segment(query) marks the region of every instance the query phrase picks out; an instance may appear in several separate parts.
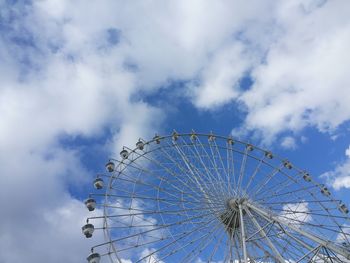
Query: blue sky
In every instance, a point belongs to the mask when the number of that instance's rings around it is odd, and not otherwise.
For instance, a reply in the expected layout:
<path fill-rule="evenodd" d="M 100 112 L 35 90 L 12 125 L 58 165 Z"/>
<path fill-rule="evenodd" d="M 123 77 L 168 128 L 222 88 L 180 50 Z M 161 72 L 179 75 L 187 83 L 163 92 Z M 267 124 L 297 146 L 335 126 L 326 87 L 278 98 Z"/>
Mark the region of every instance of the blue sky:
<path fill-rule="evenodd" d="M 348 50 L 350 43 L 350 2 L 346 0 L 229 1 L 225 0 L 213 1 L 186 0 L 174 1 L 90 1 L 47 0 L 37 1 L 0 1 L 0 186 L 0 202 L 2 209 L 0 220 L 0 253 L 3 262 L 62 262 L 60 255 L 66 253 L 66 262 L 81 262 L 92 244 L 99 241 L 82 239 L 80 228 L 88 214 L 82 202 L 91 189 L 91 181 L 95 174 L 103 169 L 105 161 L 111 156 L 116 156 L 123 145 L 133 146 L 138 138 L 151 139 L 155 133 L 168 134 L 174 129 L 180 132 L 198 131 L 229 135 L 266 147 L 313 173 L 322 182 L 328 184 L 334 193 L 350 206 L 349 190 L 350 186 L 350 73 L 350 56 Z"/>

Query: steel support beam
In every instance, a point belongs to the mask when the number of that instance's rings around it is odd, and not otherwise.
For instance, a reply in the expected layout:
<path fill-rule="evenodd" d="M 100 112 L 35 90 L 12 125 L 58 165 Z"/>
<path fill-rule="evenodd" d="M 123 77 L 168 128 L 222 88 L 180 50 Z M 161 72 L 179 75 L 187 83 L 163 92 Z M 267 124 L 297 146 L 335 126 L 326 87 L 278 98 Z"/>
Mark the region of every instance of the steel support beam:
<path fill-rule="evenodd" d="M 266 239 L 268 245 L 273 252 L 275 256 L 275 258 L 278 262 L 283 263 L 285 262 L 284 258 L 281 255 L 277 249 L 273 244 L 265 232 L 256 219 L 249 210 L 250 209 L 245 209 L 246 212 L 251 219 L 254 224 L 259 231 L 260 235 L 264 238 Z"/>
<path fill-rule="evenodd" d="M 240 204 L 238 204 L 240 220 L 241 233 L 242 245 L 243 253 L 244 263 L 248 263 L 247 251 L 246 244 L 246 239 L 244 225 L 243 216 L 242 205 Z"/>
<path fill-rule="evenodd" d="M 263 216 L 268 218 L 273 221 L 280 223 L 280 224 L 285 226 L 303 236 L 330 250 L 346 258 L 346 259 L 350 259 L 350 252 L 345 249 L 335 245 L 330 241 L 329 240 L 325 240 L 296 226 L 290 222 L 286 221 L 275 215 L 269 211 L 266 211 L 251 202 L 245 200 L 244 205 L 253 211 Z"/>

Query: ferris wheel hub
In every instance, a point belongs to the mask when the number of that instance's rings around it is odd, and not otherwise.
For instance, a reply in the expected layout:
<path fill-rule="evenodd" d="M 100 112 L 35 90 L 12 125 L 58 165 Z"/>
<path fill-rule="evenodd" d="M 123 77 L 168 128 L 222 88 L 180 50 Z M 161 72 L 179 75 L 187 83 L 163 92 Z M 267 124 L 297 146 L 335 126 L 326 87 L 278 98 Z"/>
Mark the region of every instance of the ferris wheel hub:
<path fill-rule="evenodd" d="M 227 208 L 234 211 L 238 211 L 239 207 L 239 204 L 242 204 L 248 200 L 245 198 L 240 198 L 234 197 L 236 198 L 232 198 L 228 199 L 226 204 Z"/>
<path fill-rule="evenodd" d="M 247 198 L 239 197 L 234 197 L 229 199 L 226 202 L 226 211 L 224 212 L 220 215 L 220 221 L 223 223 L 226 230 L 229 234 L 229 236 L 233 236 L 237 229 L 239 229 L 240 225 L 240 221 L 239 217 L 241 212 L 244 217 L 246 213 L 245 210 L 244 210 L 240 212 L 240 205 L 244 204 L 247 200 Z"/>

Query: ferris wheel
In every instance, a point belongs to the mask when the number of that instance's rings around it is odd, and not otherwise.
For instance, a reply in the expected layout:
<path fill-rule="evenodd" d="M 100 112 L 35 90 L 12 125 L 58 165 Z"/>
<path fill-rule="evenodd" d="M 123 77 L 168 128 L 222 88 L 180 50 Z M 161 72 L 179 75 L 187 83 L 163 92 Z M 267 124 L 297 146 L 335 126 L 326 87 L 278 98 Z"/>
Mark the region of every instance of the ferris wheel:
<path fill-rule="evenodd" d="M 269 151 L 233 138 L 193 132 L 184 134 L 174 132 L 166 137 L 157 135 L 151 140 L 147 141 L 140 139 L 133 149 L 124 147 L 120 153 L 120 158 L 109 160 L 106 165 L 106 172 L 98 175 L 94 182 L 96 192 L 91 194 L 85 202 L 86 206 L 92 213 L 82 228 L 83 234 L 89 238 L 97 231 L 104 231 L 105 242 L 96 244 L 87 259 L 89 263 L 108 262 L 120 263 L 131 262 L 191 262 L 195 263 L 208 262 L 296 262 L 350 262 L 350 220 L 347 215 L 349 211 L 344 203 L 333 196 L 327 187 L 316 182 L 308 172 L 297 167 L 286 159 L 281 158 Z"/>

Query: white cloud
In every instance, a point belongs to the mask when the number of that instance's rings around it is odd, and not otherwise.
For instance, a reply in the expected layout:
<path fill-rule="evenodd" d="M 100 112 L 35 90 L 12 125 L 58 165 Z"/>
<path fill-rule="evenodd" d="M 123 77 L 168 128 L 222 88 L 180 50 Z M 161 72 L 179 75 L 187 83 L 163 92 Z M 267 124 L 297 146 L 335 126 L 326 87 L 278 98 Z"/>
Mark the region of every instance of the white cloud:
<path fill-rule="evenodd" d="M 244 48 L 242 44 L 236 43 L 220 49 L 213 57 L 200 75 L 200 81 L 199 85 L 194 84 L 191 88 L 193 100 L 195 105 L 200 108 L 208 109 L 225 104 L 238 97 L 239 93 L 239 81 L 252 64 L 251 59 L 244 52 Z"/>
<path fill-rule="evenodd" d="M 312 218 L 309 212 L 308 203 L 303 201 L 299 203 L 292 203 L 283 205 L 281 215 L 280 214 L 281 219 L 286 220 L 293 224 L 298 225 L 300 225 L 304 223 L 309 222 L 313 219 Z"/>
<path fill-rule="evenodd" d="M 259 130 L 263 136 L 264 140 L 269 141 L 277 134 L 286 130 L 298 131 L 307 126 L 315 126 L 321 131 L 333 131 L 341 124 L 350 119 L 349 93 L 347 88 L 350 84 L 350 78 L 347 71 L 350 59 L 347 51 L 350 40 L 350 20 L 346 11 L 349 7 L 349 1 L 328 1 L 322 5 L 323 1 L 310 1 L 307 6 L 298 1 L 285 1 L 278 6 L 274 15 L 276 23 L 281 29 L 281 33 L 270 46 L 264 63 L 254 69 L 252 75 L 255 82 L 252 88 L 239 98 L 247 107 L 247 115 L 244 126 L 247 131 Z"/>
<path fill-rule="evenodd" d="M 204 263 L 206 262 L 199 258 L 194 262 L 197 263 Z M 216 262 L 212 261 L 212 263 L 222 263 L 222 261 L 214 261 Z M 232 262 L 237 263 L 238 263 L 238 260 L 235 260 Z"/>
<path fill-rule="evenodd" d="M 300 141 L 304 144 L 308 142 L 308 138 L 305 136 L 301 136 Z"/>
<path fill-rule="evenodd" d="M 95 231 L 92 239 L 86 239 L 81 232 L 81 228 L 85 223 L 86 218 L 88 214 L 87 210 L 82 203 L 77 200 L 71 199 L 67 196 L 62 196 L 60 200 L 60 204 L 49 207 L 38 207 L 35 203 L 28 200 L 25 204 L 26 208 L 16 212 L 19 215 L 11 214 L 11 218 L 3 217 L 1 223 L 1 236 L 0 240 L 2 261 L 11 263 L 20 262 L 25 258 L 28 262 L 61 262 L 69 255 L 69 262 L 81 262 L 89 253 L 89 248 L 97 242 L 102 242 L 103 238 L 102 231 Z"/>
<path fill-rule="evenodd" d="M 155 249 L 149 249 L 147 248 L 142 251 L 140 255 L 140 259 L 145 257 L 146 258 L 142 260 L 142 262 L 147 263 L 154 263 L 158 262 L 160 263 L 164 263 L 164 261 L 160 260 L 158 255 L 157 254 Z"/>
<path fill-rule="evenodd" d="M 99 39 L 103 30 L 112 27 L 120 30 L 122 40 L 118 48 L 120 57 L 137 66 L 138 84 L 151 89 L 169 79 L 192 79 L 208 60 L 209 56 L 219 50 L 223 44 L 234 42 L 234 34 L 239 34 L 244 27 L 249 23 L 250 27 L 246 30 L 255 32 L 255 20 L 270 20 L 257 14 L 270 9 L 272 1 L 262 3 L 256 0 L 252 0 L 250 4 L 242 4 L 238 1 L 221 0 L 213 2 L 193 1 L 189 2 L 184 0 L 163 2 L 159 1 L 147 2 L 131 2 L 126 5 L 119 1 L 92 1 L 88 7 L 83 1 L 62 1 L 58 4 L 56 0 L 35 2 L 36 9 L 34 10 L 40 19 L 46 20 L 46 24 L 40 24 L 38 30 L 47 32 L 54 39 L 61 39 L 65 42 L 64 49 L 70 52 L 79 53 L 82 48 L 92 48 L 91 40 Z M 98 19 L 90 19 L 98 14 Z"/>
<path fill-rule="evenodd" d="M 124 108 L 125 112 L 122 118 L 123 124 L 115 135 L 113 139 L 114 143 L 112 143 L 111 148 L 112 151 L 119 156 L 119 152 L 124 145 L 132 149 L 136 147 L 135 144 L 139 138 L 146 139 L 152 139 L 156 132 L 161 132 L 162 130 L 159 124 L 163 121 L 164 117 L 160 110 L 154 107 L 148 105 L 144 103 L 137 103 L 128 105 L 129 110 Z"/>
<path fill-rule="evenodd" d="M 350 188 L 350 146 L 345 150 L 345 154 L 346 158 L 345 160 L 338 163 L 333 170 L 325 172 L 319 177 L 324 178 L 325 178 L 328 184 L 332 186 L 335 190 L 338 190 L 342 188 Z"/>
<path fill-rule="evenodd" d="M 332 185 L 336 190 L 340 189 L 341 188 L 350 188 L 350 177 L 349 170 L 347 170 L 346 173 L 343 173 L 341 172 L 339 177 L 335 179 Z M 350 165 L 346 165 L 346 168 L 349 169 L 350 167 Z M 342 168 L 344 168 L 343 166 Z"/>
<path fill-rule="evenodd" d="M 349 154 L 350 150 L 350 146 L 346 149 L 345 154 L 347 158 L 343 161 L 337 164 L 335 168 L 333 170 L 323 173 L 320 177 L 326 179 L 327 183 L 331 185 L 335 190 L 338 190 L 342 188 L 350 188 L 350 158 Z"/>
<path fill-rule="evenodd" d="M 282 139 L 281 146 L 286 149 L 295 149 L 297 146 L 294 138 L 290 136 L 287 136 Z"/>
<path fill-rule="evenodd" d="M 349 228 L 350 226 L 346 224 L 345 224 L 341 227 L 343 228 L 343 232 L 338 234 L 336 238 L 336 240 L 338 243 L 347 242 L 347 243 L 349 242 L 348 239 L 349 239 L 348 236 L 350 233 L 350 228 Z"/>
<path fill-rule="evenodd" d="M 264 10 L 269 10 L 269 1 L 263 4 L 259 1 L 253 0 L 249 5 L 234 1 L 221 0 L 213 2 L 193 1 L 180 0 L 176 1 L 161 2 L 157 1 L 147 3 L 141 2 L 135 2 L 125 6 L 121 12 L 117 14 L 119 27 L 126 37 L 132 44 L 132 49 L 125 48 L 131 61 L 138 65 L 140 71 L 138 75 L 142 85 L 151 87 L 169 79 L 193 79 L 203 67 L 209 67 L 216 58 L 216 54 L 226 45 L 234 42 L 234 34 L 240 32 L 251 19 L 255 20 L 255 16 Z M 234 58 L 233 58 L 229 64 L 233 66 Z M 235 55 L 227 51 L 229 56 Z"/>
<path fill-rule="evenodd" d="M 11 31 L 5 32 L 0 41 L 0 53 L 5 58 L 0 61 L 0 114 L 1 118 L 0 131 L 0 183 L 4 189 L 0 192 L 2 211 L 0 229 L 2 233 L 0 237 L 0 253 L 4 262 L 13 263 L 22 261 L 35 262 L 62 262 L 62 256 L 68 262 L 81 262 L 88 254 L 91 246 L 100 242 L 102 238 L 85 239 L 80 231 L 88 212 L 83 204 L 71 196 L 68 186 L 80 191 L 92 177 L 91 172 L 86 169 L 81 162 L 80 152 L 60 143 L 62 137 L 74 138 L 78 136 L 85 138 L 102 137 L 106 127 L 114 134 L 120 131 L 126 131 L 122 139 L 150 134 L 162 120 L 162 112 L 133 97 L 138 93 L 134 75 L 123 68 L 124 59 L 114 47 L 102 50 L 101 46 L 105 40 L 96 37 L 109 28 L 107 22 L 99 21 L 96 27 L 88 27 L 83 20 L 79 21 L 80 6 L 68 6 L 68 2 L 60 1 L 39 1 L 32 6 L 18 3 L 12 7 L 1 4 L 1 17 L 21 16 L 11 21 Z M 24 43 L 24 38 L 36 40 L 32 43 Z M 76 14 L 72 16 L 67 10 Z"/>
<path fill-rule="evenodd" d="M 346 149 L 345 154 L 349 159 L 350 157 L 350 146 Z"/>

